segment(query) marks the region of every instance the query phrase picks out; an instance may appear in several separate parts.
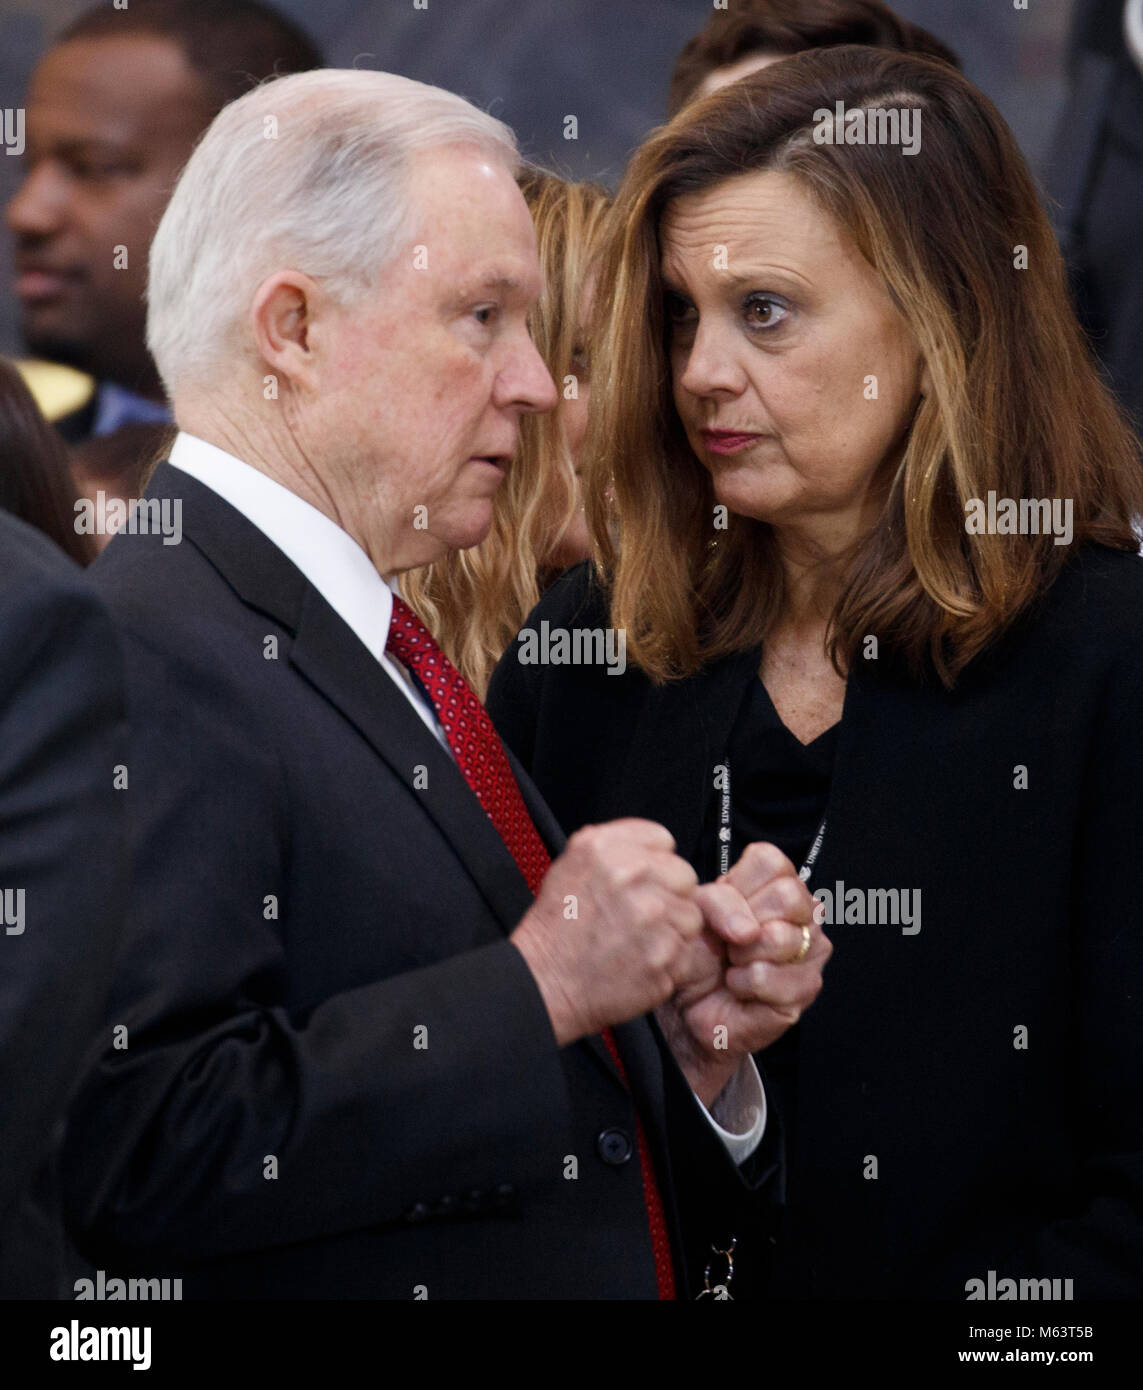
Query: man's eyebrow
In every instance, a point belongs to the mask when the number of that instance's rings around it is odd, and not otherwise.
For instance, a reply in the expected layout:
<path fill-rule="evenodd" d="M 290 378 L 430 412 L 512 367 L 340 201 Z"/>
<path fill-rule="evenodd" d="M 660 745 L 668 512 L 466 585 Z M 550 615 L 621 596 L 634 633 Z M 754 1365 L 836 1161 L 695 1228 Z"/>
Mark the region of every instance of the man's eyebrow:
<path fill-rule="evenodd" d="M 507 293 L 519 292 L 522 288 L 522 282 L 516 277 L 502 271 L 491 271 L 477 282 L 477 287 L 484 290 L 491 291 L 495 290 Z"/>
<path fill-rule="evenodd" d="M 508 272 L 494 269 L 483 275 L 476 276 L 448 301 L 451 311 L 461 311 L 475 299 L 488 294 L 498 294 L 509 296 L 522 294 L 526 287 L 523 281 Z"/>

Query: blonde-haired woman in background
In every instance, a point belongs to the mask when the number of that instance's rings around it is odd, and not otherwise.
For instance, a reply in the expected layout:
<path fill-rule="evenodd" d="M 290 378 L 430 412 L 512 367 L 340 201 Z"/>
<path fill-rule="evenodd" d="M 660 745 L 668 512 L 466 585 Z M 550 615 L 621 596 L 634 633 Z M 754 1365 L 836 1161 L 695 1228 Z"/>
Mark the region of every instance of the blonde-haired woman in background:
<path fill-rule="evenodd" d="M 560 391 L 560 404 L 554 413 L 521 417 L 518 450 L 496 498 L 492 527 L 484 541 L 468 550 L 451 552 L 437 563 L 402 575 L 401 591 L 480 698 L 484 696 L 492 670 L 546 587 L 560 572 L 588 556 L 591 548 L 578 482 L 579 456 L 587 425 L 589 365 L 583 330 L 587 309 L 590 263 L 599 240 L 610 197 L 604 188 L 588 182 L 570 182 L 544 170 L 529 167 L 518 180 L 534 219 L 544 290 L 531 318 L 531 334 Z"/>

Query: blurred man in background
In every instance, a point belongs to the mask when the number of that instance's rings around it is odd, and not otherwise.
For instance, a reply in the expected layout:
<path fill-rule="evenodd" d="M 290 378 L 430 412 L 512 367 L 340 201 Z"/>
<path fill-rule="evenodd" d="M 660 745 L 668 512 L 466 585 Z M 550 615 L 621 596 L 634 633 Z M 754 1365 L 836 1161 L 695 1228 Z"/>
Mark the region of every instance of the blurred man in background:
<path fill-rule="evenodd" d="M 15 289 L 23 307 L 22 332 L 30 354 L 86 372 L 95 381 L 87 400 L 55 422 L 72 448 L 72 469 L 79 493 L 91 497 L 138 497 L 142 473 L 171 418 L 161 384 L 146 348 L 144 292 L 149 245 L 177 177 L 199 136 L 220 108 L 266 77 L 320 67 L 323 56 L 305 34 L 273 10 L 252 0 L 135 0 L 126 10 L 101 6 L 86 12 L 66 28 L 35 69 L 27 95 L 25 177 L 6 212 L 15 241 Z"/>
<path fill-rule="evenodd" d="M 807 49 L 857 43 L 935 57 L 959 68 L 957 56 L 932 34 L 899 16 L 877 0 L 729 0 L 730 8 L 714 11 L 703 30 L 690 40 L 677 58 L 669 89 L 668 112 L 671 117 L 692 100 L 757 71 L 778 59 Z"/>

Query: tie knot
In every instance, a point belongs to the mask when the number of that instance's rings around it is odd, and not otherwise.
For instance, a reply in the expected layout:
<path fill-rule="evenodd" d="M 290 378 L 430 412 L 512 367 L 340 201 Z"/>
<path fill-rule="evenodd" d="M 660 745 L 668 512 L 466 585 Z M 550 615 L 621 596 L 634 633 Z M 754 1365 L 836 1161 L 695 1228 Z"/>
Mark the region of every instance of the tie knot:
<path fill-rule="evenodd" d="M 388 646 L 394 656 L 416 675 L 432 703 L 460 771 L 507 846 L 533 894 L 537 893 L 549 863 L 548 851 L 531 818 L 502 745 L 488 715 L 467 683 L 441 650 L 419 618 L 400 597 L 394 596 Z"/>
<path fill-rule="evenodd" d="M 401 597 L 394 594 L 388 641 L 387 645 L 394 655 L 407 666 L 415 670 L 420 660 L 429 655 L 440 655 L 440 649 L 423 623 Z"/>

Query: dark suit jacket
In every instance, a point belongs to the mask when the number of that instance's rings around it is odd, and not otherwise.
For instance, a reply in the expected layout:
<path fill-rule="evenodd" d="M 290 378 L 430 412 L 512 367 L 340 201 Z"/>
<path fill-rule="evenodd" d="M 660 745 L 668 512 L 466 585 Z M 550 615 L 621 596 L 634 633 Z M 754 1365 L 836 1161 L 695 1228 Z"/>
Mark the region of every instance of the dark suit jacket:
<path fill-rule="evenodd" d="M 1143 559 L 1092 547 L 1070 565 L 1034 613 L 966 672 L 952 693 L 896 678 L 877 661 L 863 662 L 848 681 L 823 845 L 810 887 L 922 890 L 921 931 L 843 922 L 827 929 L 836 949 L 819 999 L 791 1035 L 772 1049 L 768 1090 L 783 1112 L 790 1144 L 787 1217 L 771 1269 L 773 1291 L 792 1295 L 965 1297 L 965 1283 L 976 1276 L 1073 1278 L 1074 1298 L 1140 1296 L 1143 1277 Z M 569 833 L 582 824 L 625 814 L 662 821 L 703 876 L 714 871 L 714 772 L 760 660 L 760 648 L 716 661 L 696 677 L 655 688 L 635 669 L 615 677 L 599 666 L 521 666 L 513 648 L 495 673 L 487 703 L 499 727 Z M 607 626 L 607 603 L 582 566 L 556 583 L 527 622 L 568 628 Z"/>
<path fill-rule="evenodd" d="M 127 852 L 122 795 L 113 789 L 114 770 L 125 754 L 124 701 L 120 652 L 110 620 L 82 574 L 46 537 L 5 512 L 0 512 L 0 885 L 7 909 L 0 925 L 0 1298 L 50 1297 L 59 1294 L 64 1250 L 51 1157 L 65 1101 L 100 1020 L 122 924 L 127 880 Z M 23 894 L 23 930 L 17 918 L 18 892 Z"/>
<path fill-rule="evenodd" d="M 236 510 L 193 478 L 161 464 L 147 495 L 183 499 L 183 543 L 167 548 L 159 537 L 117 535 L 91 573 L 124 632 L 131 703 L 130 805 L 135 817 L 135 874 L 130 930 L 109 1018 L 129 1028 L 129 1046 L 105 1051 L 77 1099 L 66 1157 L 76 1230 L 101 1268 L 183 1276 L 186 1296 L 357 1297 L 508 1297 L 655 1297 L 655 1276 L 635 1143 L 635 1107 L 599 1038 L 558 1050 L 536 983 L 508 936 L 532 901 L 516 865 L 455 765 L 364 646 L 282 553 Z M 707 1200 L 752 1205 L 770 1177 L 767 1153 L 736 1170 L 647 1021 L 614 1030 L 657 1158 L 677 1252 L 711 1238 L 726 1211 L 700 1218 L 673 1174 L 667 1134 Z M 526 776 L 521 790 L 553 853 L 563 836 Z"/>

